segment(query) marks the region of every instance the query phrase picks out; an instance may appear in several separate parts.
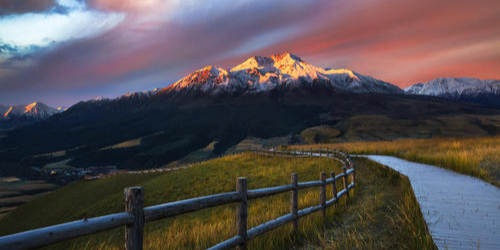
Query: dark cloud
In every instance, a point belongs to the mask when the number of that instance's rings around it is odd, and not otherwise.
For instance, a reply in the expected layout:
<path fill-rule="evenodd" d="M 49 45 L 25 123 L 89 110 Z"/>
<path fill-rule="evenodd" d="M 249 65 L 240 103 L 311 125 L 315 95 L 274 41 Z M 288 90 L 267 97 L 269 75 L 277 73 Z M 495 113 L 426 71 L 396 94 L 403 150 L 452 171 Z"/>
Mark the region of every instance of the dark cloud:
<path fill-rule="evenodd" d="M 19 14 L 29 12 L 42 12 L 47 11 L 57 5 L 55 0 L 2 0 L 0 3 L 0 15 Z"/>
<path fill-rule="evenodd" d="M 13 46 L 2 42 L 2 40 L 0 40 L 0 54 L 10 54 L 17 53 L 19 49 L 17 46 Z"/>
<path fill-rule="evenodd" d="M 4 43 L 0 38 L 0 56 L 7 58 L 0 61 L 0 68 L 9 69 L 15 68 L 15 64 L 22 63 L 25 61 L 30 60 L 36 57 L 36 51 L 40 51 L 41 49 L 39 46 L 33 45 L 21 47 L 10 44 Z"/>

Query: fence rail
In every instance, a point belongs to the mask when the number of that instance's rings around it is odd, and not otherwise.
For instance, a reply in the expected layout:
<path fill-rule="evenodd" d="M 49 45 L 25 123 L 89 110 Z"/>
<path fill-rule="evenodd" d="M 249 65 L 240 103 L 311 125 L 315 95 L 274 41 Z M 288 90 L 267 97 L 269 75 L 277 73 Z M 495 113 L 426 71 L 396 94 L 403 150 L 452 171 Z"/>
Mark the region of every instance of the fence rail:
<path fill-rule="evenodd" d="M 309 181 L 299 183 L 297 174 L 292 173 L 289 185 L 247 190 L 246 178 L 237 178 L 236 191 L 217 194 L 161 204 L 143 208 L 144 192 L 143 187 L 129 187 L 124 190 L 125 202 L 125 212 L 112 214 L 94 218 L 80 220 L 0 237 L 0 249 L 9 249 L 13 250 L 30 249 L 48 245 L 71 239 L 112 229 L 125 226 L 125 249 L 130 250 L 143 249 L 143 231 L 145 223 L 192 212 L 215 206 L 238 202 L 237 211 L 237 235 L 208 249 L 230 249 L 236 247 L 240 249 L 246 249 L 246 243 L 257 236 L 291 222 L 296 235 L 298 228 L 298 219 L 317 211 L 321 210 L 324 217 L 326 216 L 326 208 L 336 203 L 344 194 L 349 200 L 349 190 L 355 187 L 355 169 L 352 164 L 347 153 L 335 150 L 303 151 L 251 150 L 258 154 L 301 157 L 325 156 L 338 160 L 344 165 L 343 172 L 337 175 L 332 170 L 330 178 L 326 178 L 326 173 L 320 173 L 320 181 Z M 290 191 L 290 213 L 282 216 L 249 229 L 247 228 L 248 206 L 248 200 L 271 196 Z M 320 204 L 298 210 L 298 189 L 320 187 Z M 326 186 L 331 183 L 333 198 L 326 201 Z M 342 181 L 344 188 L 337 193 L 336 183 L 338 179 Z M 351 184 L 347 179 L 351 175 Z"/>

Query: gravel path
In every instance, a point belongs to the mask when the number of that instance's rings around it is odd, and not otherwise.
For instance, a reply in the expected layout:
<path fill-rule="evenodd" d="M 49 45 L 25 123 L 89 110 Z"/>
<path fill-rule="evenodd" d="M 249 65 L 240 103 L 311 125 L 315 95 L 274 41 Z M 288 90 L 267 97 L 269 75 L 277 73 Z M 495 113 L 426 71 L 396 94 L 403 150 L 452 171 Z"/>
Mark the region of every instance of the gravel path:
<path fill-rule="evenodd" d="M 387 156 L 368 155 L 367 158 L 389 167 L 405 175 L 409 178 L 417 199 L 436 245 L 440 250 L 451 249 L 489 249 L 500 250 L 500 189 L 479 179 L 434 166 L 406 161 L 395 157 Z"/>

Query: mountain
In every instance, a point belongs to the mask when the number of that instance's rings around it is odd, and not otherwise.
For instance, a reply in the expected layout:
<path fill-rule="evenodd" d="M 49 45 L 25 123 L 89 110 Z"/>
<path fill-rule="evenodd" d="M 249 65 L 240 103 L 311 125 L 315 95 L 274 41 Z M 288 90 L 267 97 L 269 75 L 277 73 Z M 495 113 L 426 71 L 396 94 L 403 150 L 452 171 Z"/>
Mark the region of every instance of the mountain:
<path fill-rule="evenodd" d="M 424 83 L 418 83 L 405 89 L 406 94 L 435 96 L 460 101 L 471 102 L 495 106 L 500 106 L 500 80 L 482 80 L 474 78 L 440 78 Z"/>
<path fill-rule="evenodd" d="M 430 96 L 406 95 L 401 89 L 388 83 L 345 69 L 325 69 L 313 66 L 290 53 L 265 57 L 253 57 L 231 69 L 225 70 L 221 68 L 210 66 L 192 73 L 168 87 L 153 91 L 130 93 L 114 99 L 98 98 L 77 103 L 61 114 L 51 116 L 39 122 L 0 133 L 0 175 L 32 175 L 31 166 L 42 167 L 47 164 L 61 162 L 74 167 L 105 166 L 113 165 L 121 169 L 144 169 L 161 167 L 185 157 L 190 153 L 213 145 L 213 155 L 223 154 L 247 137 L 267 138 L 288 137 L 297 139 L 304 129 L 320 125 L 337 130 L 335 141 L 384 140 L 413 137 L 492 135 L 500 134 L 500 109 L 466 104 Z"/>
<path fill-rule="evenodd" d="M 35 102 L 28 105 L 20 105 L 8 106 L 0 105 L 0 129 L 7 129 L 25 125 L 38 121 L 45 119 L 53 115 L 65 111 L 61 108 L 58 109 L 50 107 L 47 105 L 39 102 Z"/>
<path fill-rule="evenodd" d="M 289 53 L 284 53 L 267 57 L 257 56 L 250 58 L 241 64 L 227 71 L 219 67 L 209 66 L 196 71 L 181 79 L 172 85 L 161 90 L 160 93 L 178 93 L 187 94 L 192 93 L 201 94 L 252 94 L 278 90 L 282 91 L 308 89 L 328 88 L 338 92 L 365 93 L 403 94 L 403 90 L 389 83 L 366 76 L 360 74 L 347 69 L 326 69 L 314 66 L 304 61 L 299 57 Z"/>

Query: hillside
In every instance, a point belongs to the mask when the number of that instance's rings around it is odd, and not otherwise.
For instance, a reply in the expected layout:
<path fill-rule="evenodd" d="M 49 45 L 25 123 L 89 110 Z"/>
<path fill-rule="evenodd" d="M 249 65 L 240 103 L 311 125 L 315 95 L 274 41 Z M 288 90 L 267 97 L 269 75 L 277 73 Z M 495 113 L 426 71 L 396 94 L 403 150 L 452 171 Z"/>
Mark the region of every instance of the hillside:
<path fill-rule="evenodd" d="M 288 184 L 290 172 L 298 173 L 299 181 L 316 180 L 321 171 L 340 171 L 338 162 L 323 158 L 304 158 L 300 159 L 273 157 L 266 157 L 245 153 L 204 162 L 183 170 L 159 174 L 118 175 L 113 177 L 94 181 L 79 181 L 51 193 L 22 206 L 0 221 L 0 235 L 82 218 L 96 216 L 123 210 L 123 187 L 138 185 L 145 187 L 145 206 L 210 194 L 234 190 L 235 180 L 237 176 L 247 176 L 249 189 L 261 187 Z M 362 243 L 366 248 L 379 247 L 412 248 L 425 245 L 427 249 L 434 249 L 433 245 L 411 191 L 408 180 L 394 172 L 364 160 L 355 161 L 360 177 L 359 184 L 363 189 L 355 188 L 355 197 L 352 204 L 339 203 L 335 209 L 331 207 L 328 212 L 329 227 L 355 227 L 366 232 L 366 237 L 372 237 L 376 241 L 370 242 L 351 242 L 345 244 Z M 146 224 L 144 244 L 146 249 L 196 249 L 205 248 L 234 235 L 234 205 L 228 205 Z M 320 214 L 314 214 L 305 219 L 300 220 L 300 232 L 298 241 L 292 241 L 290 237 L 291 228 L 287 226 L 267 233 L 251 241 L 249 245 L 249 249 L 279 249 L 288 248 L 294 244 L 302 244 L 317 237 L 315 233 L 322 229 L 322 222 Z M 259 200 L 252 200 L 249 204 L 249 226 L 251 227 L 289 211 L 289 193 Z M 87 249 L 90 245 L 94 249 L 121 249 L 124 231 L 120 228 L 112 231 L 59 244 L 50 249 Z M 318 189 L 310 189 L 299 192 L 299 208 L 318 203 Z M 354 216 L 366 216 L 367 210 L 376 211 L 377 219 L 361 223 L 348 219 Z M 399 199 L 406 199 L 411 205 L 406 209 L 400 209 L 395 205 Z M 396 219 L 391 222 L 388 217 L 402 218 L 408 215 L 407 220 Z M 360 202 L 372 199 L 375 203 Z M 331 193 L 327 192 L 327 198 L 331 197 Z"/>
<path fill-rule="evenodd" d="M 308 127 L 323 126 L 335 129 L 335 136 L 327 140 L 331 142 L 370 140 L 389 140 L 401 138 L 426 138 L 452 136 L 475 136 L 496 135 L 500 133 L 500 110 L 495 108 L 463 103 L 430 96 L 405 95 L 402 90 L 388 83 L 345 69 L 330 69 L 316 67 L 289 53 L 264 57 L 253 57 L 229 70 L 213 67 L 209 67 L 193 72 L 169 87 L 159 90 L 126 94 L 114 99 L 99 98 L 75 104 L 67 110 L 31 125 L 0 133 L 0 174 L 30 177 L 34 174 L 31 168 L 64 162 L 67 166 L 81 168 L 96 166 L 115 166 L 119 169 L 145 169 L 166 166 L 208 146 L 214 142 L 211 152 L 203 155 L 214 156 L 221 155 L 246 138 L 253 137 L 266 139 L 289 136 L 295 138 Z M 290 144 L 301 141 L 293 139 Z"/>
<path fill-rule="evenodd" d="M 34 166 L 41 167 L 49 163 L 72 159 L 69 164 L 75 167 L 102 166 L 112 165 L 127 169 L 139 169 L 159 167 L 184 157 L 191 152 L 201 149 L 216 140 L 214 154 L 221 154 L 248 136 L 267 138 L 298 134 L 306 128 L 319 125 L 334 126 L 341 131 L 337 140 L 345 141 L 360 140 L 366 138 L 387 139 L 415 137 L 494 135 L 499 133 L 498 110 L 429 98 L 370 94 L 336 94 L 326 91 L 322 92 L 288 93 L 277 96 L 259 95 L 245 98 L 241 97 L 188 98 L 182 101 L 172 101 L 160 96 L 143 103 L 136 99 L 118 100 L 101 103 L 84 103 L 75 106 L 63 113 L 33 125 L 7 132 L 0 140 L 1 172 L 13 175 L 31 174 L 27 168 Z M 417 132 L 405 133 L 396 131 L 389 133 L 383 132 L 402 121 L 407 130 Z M 141 138 L 140 143 L 129 147 L 115 147 L 111 146 Z M 64 155 L 51 156 L 46 153 L 65 151 Z M 459 120 L 462 125 L 457 128 L 455 120 Z M 370 126 L 369 130 L 359 128 Z"/>

